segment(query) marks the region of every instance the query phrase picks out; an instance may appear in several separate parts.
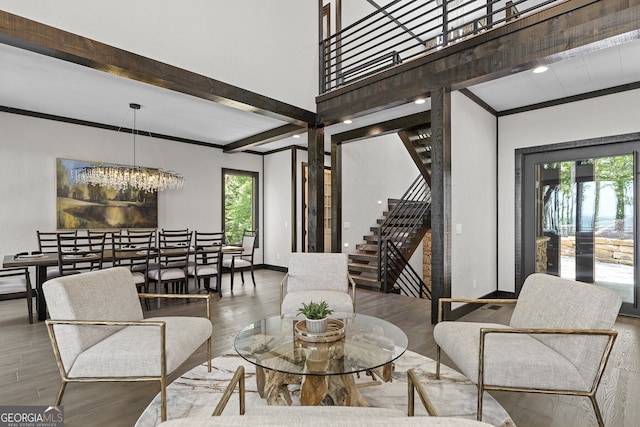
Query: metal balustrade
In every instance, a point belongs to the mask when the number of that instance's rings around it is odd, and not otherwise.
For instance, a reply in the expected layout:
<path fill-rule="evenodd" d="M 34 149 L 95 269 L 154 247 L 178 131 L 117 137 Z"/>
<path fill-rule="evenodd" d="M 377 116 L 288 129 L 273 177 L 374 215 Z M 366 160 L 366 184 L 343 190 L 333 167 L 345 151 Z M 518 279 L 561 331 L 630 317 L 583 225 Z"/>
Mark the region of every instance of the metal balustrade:
<path fill-rule="evenodd" d="M 417 230 L 426 229 L 427 222 L 431 207 L 431 192 L 423 176 L 419 175 L 392 210 L 378 229 L 378 278 L 382 283 L 382 292 L 390 292 L 393 285 L 397 285 L 405 294 L 420 297 L 430 295 L 420 276 L 412 269 L 403 255 L 412 243 L 411 239 L 415 237 Z"/>
<path fill-rule="evenodd" d="M 348 26 L 320 42 L 320 93 L 324 93 L 395 66 L 399 64 L 436 51 L 521 17 L 563 1 L 557 0 L 393 0 L 382 6 L 377 5 L 382 1 L 368 0 L 377 10 Z"/>

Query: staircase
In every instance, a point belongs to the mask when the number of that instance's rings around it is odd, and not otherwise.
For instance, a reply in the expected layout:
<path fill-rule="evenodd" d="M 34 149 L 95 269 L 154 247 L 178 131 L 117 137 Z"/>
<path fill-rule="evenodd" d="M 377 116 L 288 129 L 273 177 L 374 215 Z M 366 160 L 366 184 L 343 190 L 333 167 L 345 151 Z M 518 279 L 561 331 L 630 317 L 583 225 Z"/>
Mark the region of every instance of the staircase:
<path fill-rule="evenodd" d="M 409 294 L 409 290 L 403 289 L 399 282 L 402 275 L 407 273 L 402 271 L 408 266 L 406 260 L 410 258 L 430 226 L 430 192 L 423 177 L 419 176 L 401 200 L 388 200 L 389 210 L 383 212 L 383 216 L 377 220 L 377 225 L 370 228 L 371 234 L 364 236 L 364 243 L 356 245 L 357 252 L 349 256 L 349 271 L 357 285 L 364 288 L 384 292 L 392 292 Z M 392 245 L 395 251 L 387 257 L 381 255 L 389 254 L 387 245 Z"/>
<path fill-rule="evenodd" d="M 391 213 L 399 201 L 396 199 L 388 199 L 388 210 L 383 212 L 383 216 L 377 220 L 377 225 L 370 227 L 371 234 L 363 236 L 365 243 L 355 245 L 357 253 L 349 255 L 349 272 L 358 286 L 364 288 L 378 291 L 382 290 L 381 276 L 379 278 L 379 267 L 380 263 L 378 238 L 379 239 L 380 226 L 389 218 Z M 398 223 L 399 218 L 392 218 L 389 220 Z"/>
<path fill-rule="evenodd" d="M 349 256 L 349 272 L 359 287 L 384 292 L 401 293 L 418 297 L 431 296 L 422 281 L 422 273 L 416 273 L 407 262 L 423 238 L 431 223 L 431 194 L 430 190 L 431 180 L 431 130 L 427 125 L 418 128 L 400 131 L 398 134 L 420 171 L 420 175 L 414 182 L 401 199 L 388 199 L 388 209 L 377 221 L 377 225 L 370 228 L 371 234 L 364 236 L 364 243 L 356 245 L 357 252 Z"/>
<path fill-rule="evenodd" d="M 399 132 L 398 134 L 425 180 L 426 180 L 428 186 L 431 187 L 431 163 L 432 159 L 431 154 L 432 143 L 431 134 L 431 128 L 427 126 L 409 130 L 404 130 Z"/>

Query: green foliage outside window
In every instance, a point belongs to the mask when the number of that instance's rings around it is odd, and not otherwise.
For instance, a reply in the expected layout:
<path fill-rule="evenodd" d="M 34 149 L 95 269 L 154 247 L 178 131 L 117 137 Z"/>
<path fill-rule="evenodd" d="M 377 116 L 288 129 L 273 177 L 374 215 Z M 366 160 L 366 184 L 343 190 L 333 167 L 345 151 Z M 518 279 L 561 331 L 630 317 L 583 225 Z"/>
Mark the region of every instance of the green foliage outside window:
<path fill-rule="evenodd" d="M 560 227 L 571 227 L 576 220 L 575 216 L 576 198 L 581 198 L 582 203 L 587 203 L 591 212 L 590 217 L 591 226 L 595 228 L 604 224 L 607 228 L 608 235 L 618 233 L 618 237 L 623 237 L 625 230 L 625 219 L 633 218 L 633 202 L 634 156 L 630 154 L 579 160 L 581 164 L 593 164 L 593 177 L 588 181 L 593 188 L 581 187 L 582 193 L 578 194 L 578 188 L 576 184 L 576 162 L 572 161 L 547 163 L 542 166 L 546 169 L 558 169 L 560 173 L 560 179 L 556 191 L 559 196 L 556 203 L 547 203 L 544 228 L 554 228 L 553 223 Z M 613 190 L 608 193 L 613 195 L 613 202 L 615 206 L 614 215 L 611 214 L 611 206 L 601 200 L 606 189 Z M 602 235 L 605 230 L 596 230 Z M 610 225 L 612 220 L 614 225 L 612 231 Z M 611 204 L 611 197 L 606 200 Z"/>
<path fill-rule="evenodd" d="M 237 174 L 228 172 L 224 174 L 224 228 L 227 240 L 231 244 L 240 244 L 242 240 L 242 236 L 245 229 L 250 230 L 254 229 L 254 206 L 257 195 L 253 194 L 257 187 L 256 183 L 257 179 L 253 174 Z"/>

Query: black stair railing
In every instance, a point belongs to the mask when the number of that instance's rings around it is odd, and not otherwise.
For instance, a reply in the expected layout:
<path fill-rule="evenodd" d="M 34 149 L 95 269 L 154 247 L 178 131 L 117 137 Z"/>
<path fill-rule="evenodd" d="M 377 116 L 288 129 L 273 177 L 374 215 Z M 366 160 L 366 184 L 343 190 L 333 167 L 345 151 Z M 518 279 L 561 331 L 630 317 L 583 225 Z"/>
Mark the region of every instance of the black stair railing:
<path fill-rule="evenodd" d="M 383 292 L 389 292 L 407 263 L 404 256 L 399 257 L 388 253 L 389 242 L 401 255 L 408 252 L 410 240 L 415 236 L 417 230 L 425 228 L 431 205 L 431 191 L 423 176 L 419 175 L 402 197 L 392 209 L 377 231 L 378 235 L 378 280 L 382 282 L 382 288 Z M 393 256 L 391 260 L 386 258 Z"/>
<path fill-rule="evenodd" d="M 383 6 L 378 6 L 375 2 L 369 1 L 377 10 L 320 42 L 320 77 L 320 94 L 407 61 L 436 51 L 530 13 L 538 11 L 554 3 L 560 3 L 565 0 L 393 0 Z"/>
<path fill-rule="evenodd" d="M 424 298 L 431 299 L 431 291 L 424 282 L 421 275 L 412 267 L 403 255 L 401 251 L 395 246 L 393 242 L 387 239 L 382 245 L 383 253 L 382 259 L 384 263 L 383 270 L 382 283 L 383 291 L 386 293 L 390 292 L 390 288 L 395 285 L 399 290 L 401 294 L 417 298 Z"/>

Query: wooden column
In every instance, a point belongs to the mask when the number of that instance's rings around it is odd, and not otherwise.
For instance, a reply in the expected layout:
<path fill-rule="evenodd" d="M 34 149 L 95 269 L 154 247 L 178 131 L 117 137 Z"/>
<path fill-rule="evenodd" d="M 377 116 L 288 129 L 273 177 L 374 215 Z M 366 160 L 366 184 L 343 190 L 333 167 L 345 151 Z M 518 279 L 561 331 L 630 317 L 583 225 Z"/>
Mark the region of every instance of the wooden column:
<path fill-rule="evenodd" d="M 308 127 L 308 216 L 308 245 L 307 252 L 324 252 L 324 144 L 324 129 L 311 126 Z"/>
<path fill-rule="evenodd" d="M 432 324 L 437 322 L 438 301 L 440 297 L 451 296 L 451 124 L 451 102 L 450 89 L 442 87 L 431 92 L 432 162 L 432 221 Z"/>
<path fill-rule="evenodd" d="M 331 252 L 336 253 L 342 252 L 342 234 L 341 230 L 342 218 L 342 152 L 342 145 L 337 144 L 332 137 L 331 148 L 331 166 L 332 170 L 331 177 L 331 246 Z"/>

